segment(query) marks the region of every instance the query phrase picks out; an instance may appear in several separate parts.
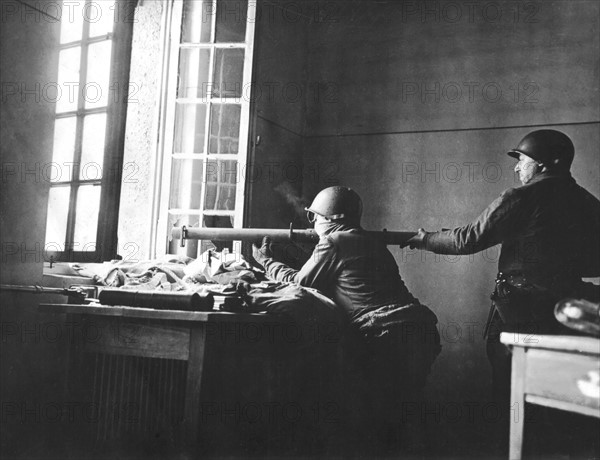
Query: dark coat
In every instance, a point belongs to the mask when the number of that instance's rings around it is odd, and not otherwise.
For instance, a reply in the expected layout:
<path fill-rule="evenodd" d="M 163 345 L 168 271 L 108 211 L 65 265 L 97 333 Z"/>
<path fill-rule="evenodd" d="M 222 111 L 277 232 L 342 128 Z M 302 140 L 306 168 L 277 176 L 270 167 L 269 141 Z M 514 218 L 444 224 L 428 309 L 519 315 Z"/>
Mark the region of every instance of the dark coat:
<path fill-rule="evenodd" d="M 549 288 L 558 283 L 577 283 L 583 277 L 600 277 L 600 201 L 576 183 L 569 174 L 558 175 L 543 173 L 536 176 L 527 184 L 521 187 L 508 189 L 497 199 L 472 223 L 452 230 L 429 233 L 426 237 L 423 249 L 442 254 L 472 254 L 498 244 L 502 244 L 498 267 L 498 271 L 507 274 L 515 273 L 524 276 L 532 282 Z"/>

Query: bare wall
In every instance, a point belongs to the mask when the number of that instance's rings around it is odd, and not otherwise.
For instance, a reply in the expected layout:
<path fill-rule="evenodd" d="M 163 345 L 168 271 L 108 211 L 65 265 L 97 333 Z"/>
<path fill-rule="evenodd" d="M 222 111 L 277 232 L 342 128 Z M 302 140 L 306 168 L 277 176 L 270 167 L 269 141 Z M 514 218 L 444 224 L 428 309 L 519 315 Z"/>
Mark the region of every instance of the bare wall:
<path fill-rule="evenodd" d="M 149 259 L 151 255 L 150 246 L 151 227 L 156 224 L 152 219 L 154 169 L 157 163 L 156 154 L 158 131 L 159 78 L 162 64 L 161 33 L 164 3 L 159 1 L 148 1 L 136 7 L 135 16 L 130 74 L 130 88 L 132 92 L 128 101 L 127 118 L 118 230 L 118 250 L 125 260 L 134 261 Z"/>
<path fill-rule="evenodd" d="M 0 209 L 1 245 L 0 283 L 5 284 L 29 285 L 42 284 L 44 251 L 49 183 L 46 165 L 52 161 L 55 103 L 57 95 L 54 91 L 58 68 L 59 20 L 41 11 L 56 12 L 56 7 L 44 8 L 45 2 L 6 2 L 3 6 L 0 26 L 2 98 L 0 115 L 1 153 Z M 57 402 L 62 374 L 60 354 L 57 343 L 44 335 L 51 323 L 52 333 L 62 326 L 62 322 L 38 313 L 37 306 L 40 301 L 64 301 L 64 297 L 36 295 L 2 290 L 0 294 L 1 351 L 0 368 L 2 419 L 0 447 L 3 458 L 24 457 L 42 452 L 56 441 L 56 423 L 48 423 L 39 409 Z"/>

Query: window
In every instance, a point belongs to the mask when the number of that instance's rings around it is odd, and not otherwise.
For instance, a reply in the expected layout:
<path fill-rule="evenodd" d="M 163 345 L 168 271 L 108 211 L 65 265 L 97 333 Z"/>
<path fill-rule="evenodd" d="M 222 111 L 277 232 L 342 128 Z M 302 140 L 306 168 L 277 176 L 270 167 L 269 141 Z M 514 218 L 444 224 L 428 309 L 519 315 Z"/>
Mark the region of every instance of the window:
<path fill-rule="evenodd" d="M 250 109 L 250 99 L 254 30 L 255 4 L 246 0 L 175 0 L 173 4 L 170 59 L 166 105 L 163 115 L 164 141 L 159 219 L 156 234 L 156 252 L 185 255 L 196 258 L 210 246 L 210 242 L 188 241 L 185 248 L 181 248 L 178 241 L 170 238 L 172 227 L 241 227 L 243 223 L 244 195 L 244 174 L 248 153 L 248 140 Z"/>
<path fill-rule="evenodd" d="M 48 258 L 58 261 L 99 261 L 114 258 L 117 253 L 116 235 L 123 150 L 133 16 L 135 2 L 121 2 L 82 0 L 65 2 L 62 9 L 56 110 L 52 162 L 46 170 L 51 184 L 49 198 L 45 248 Z"/>

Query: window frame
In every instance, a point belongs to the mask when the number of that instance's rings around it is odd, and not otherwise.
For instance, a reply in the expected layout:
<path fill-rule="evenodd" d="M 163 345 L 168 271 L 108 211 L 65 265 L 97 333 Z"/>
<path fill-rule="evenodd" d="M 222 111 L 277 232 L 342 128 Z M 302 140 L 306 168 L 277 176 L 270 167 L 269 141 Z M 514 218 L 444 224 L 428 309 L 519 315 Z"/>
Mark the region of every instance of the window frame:
<path fill-rule="evenodd" d="M 159 142 L 152 223 L 150 256 L 154 258 L 168 254 L 168 244 L 171 239 L 169 224 L 169 205 L 173 159 L 193 158 L 203 162 L 203 182 L 200 209 L 196 212 L 184 211 L 186 215 L 199 215 L 201 225 L 203 216 L 232 216 L 234 220 L 233 228 L 243 228 L 246 207 L 247 184 L 244 176 L 251 155 L 252 95 L 244 90 L 249 84 L 250 92 L 253 75 L 254 51 L 256 31 L 256 0 L 248 0 L 248 7 L 246 19 L 246 33 L 244 42 L 216 43 L 217 0 L 211 0 L 214 12 L 211 16 L 211 37 L 209 43 L 190 44 L 181 42 L 184 0 L 171 0 L 167 6 L 168 41 L 164 56 L 163 83 L 160 95 L 161 106 L 159 117 Z M 222 104 L 232 103 L 241 105 L 238 154 L 210 154 L 207 149 L 201 154 L 183 154 L 174 156 L 175 133 L 175 118 L 177 101 L 198 101 L 205 100 L 207 105 L 205 134 L 209 132 L 210 126 L 211 103 Z M 210 91 L 208 97 L 188 99 L 177 97 L 179 74 L 179 57 L 181 48 L 212 49 L 207 83 L 213 83 L 214 52 L 218 49 L 240 48 L 245 50 L 244 56 L 242 86 L 242 97 L 229 99 L 226 97 L 213 95 Z M 234 211 L 204 210 L 207 181 L 207 161 L 230 160 L 237 162 L 236 194 Z M 210 141 L 206 136 L 205 145 Z"/>
<path fill-rule="evenodd" d="M 64 250 L 58 252 L 47 245 L 51 242 L 46 241 L 45 262 L 100 262 L 114 259 L 118 257 L 117 231 L 125 140 L 125 130 L 130 82 L 130 69 L 134 20 L 132 14 L 138 0 L 115 1 L 113 30 L 109 34 L 89 38 L 90 21 L 84 20 L 81 40 L 60 44 L 59 50 L 81 46 L 79 81 L 77 88 L 78 101 L 76 110 L 54 114 L 54 120 L 76 117 L 76 131 L 73 162 L 73 169 L 68 181 L 51 182 L 49 188 L 71 186 L 65 241 L 60 242 Z M 110 73 L 108 83 L 109 92 L 106 107 L 85 108 L 85 99 L 81 94 L 81 88 L 89 81 L 87 71 L 89 45 L 111 39 Z M 101 187 L 95 245 L 94 251 L 75 251 L 74 240 L 78 189 L 83 185 L 89 184 Z M 102 169 L 103 173 L 100 179 L 80 179 L 80 173 L 82 154 L 82 142 L 84 118 L 89 115 L 106 113 L 106 123 Z M 85 0 L 86 5 L 92 3 L 92 0 Z"/>

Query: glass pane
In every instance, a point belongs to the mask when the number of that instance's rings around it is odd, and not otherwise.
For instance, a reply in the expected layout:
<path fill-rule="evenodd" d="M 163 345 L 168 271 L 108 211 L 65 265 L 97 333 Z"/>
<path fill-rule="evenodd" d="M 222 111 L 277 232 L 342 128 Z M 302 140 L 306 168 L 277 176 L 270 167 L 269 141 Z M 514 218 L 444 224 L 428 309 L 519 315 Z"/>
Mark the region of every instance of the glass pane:
<path fill-rule="evenodd" d="M 236 191 L 237 179 L 237 162 L 226 160 L 214 160 L 206 163 L 207 170 L 205 200 L 205 210 L 235 210 Z"/>
<path fill-rule="evenodd" d="M 173 162 L 171 178 L 171 186 L 169 206 L 170 209 L 190 209 L 199 210 L 200 206 L 203 176 L 203 164 L 202 160 L 183 159 L 174 159 Z"/>
<path fill-rule="evenodd" d="M 56 103 L 56 109 L 57 113 L 76 110 L 77 106 L 79 90 L 79 81 L 80 67 L 81 47 L 80 46 L 59 51 L 59 65 L 57 82 L 61 92 Z"/>
<path fill-rule="evenodd" d="M 204 153 L 205 132 L 206 128 L 205 124 L 206 120 L 206 105 L 202 104 L 177 104 L 175 120 L 175 132 L 174 147 L 175 153 Z"/>
<path fill-rule="evenodd" d="M 241 97 L 242 93 L 243 70 L 244 64 L 244 49 L 216 49 L 216 55 L 214 73 L 214 88 L 213 93 L 214 97 L 232 97 L 237 98 Z"/>
<path fill-rule="evenodd" d="M 216 42 L 245 42 L 248 3 L 248 0 L 219 0 L 217 4 L 216 31 Z"/>
<path fill-rule="evenodd" d="M 198 258 L 198 240 L 186 240 L 184 248 L 180 247 L 180 239 L 171 239 L 171 229 L 174 227 L 180 227 L 184 225 L 187 227 L 200 227 L 200 215 L 182 215 L 178 214 L 172 215 L 170 213 L 168 224 L 168 233 L 169 237 L 168 246 L 168 254 L 175 254 L 194 258 Z"/>
<path fill-rule="evenodd" d="M 85 108 L 103 107 L 107 106 L 109 94 L 109 85 L 111 62 L 111 55 L 112 41 L 107 40 L 98 43 L 90 44 L 88 48 L 88 58 L 87 81 L 82 93 L 85 99 Z"/>
<path fill-rule="evenodd" d="M 90 24 L 90 28 L 89 33 L 90 37 L 94 37 L 104 35 L 112 32 L 115 19 L 115 11 L 117 7 L 114 1 L 104 0 L 91 2 L 85 9 L 85 18 Z"/>
<path fill-rule="evenodd" d="M 180 52 L 180 66 L 178 96 L 180 98 L 205 98 L 208 87 L 208 78 L 210 54 L 210 49 L 182 49 Z"/>
<path fill-rule="evenodd" d="M 214 14 L 212 0 L 185 0 L 183 7 L 183 18 L 181 43 L 205 43 L 210 42 L 212 25 L 212 18 Z"/>
<path fill-rule="evenodd" d="M 95 251 L 98 221 L 101 186 L 85 185 L 79 187 L 77 198 L 75 230 L 74 235 L 74 251 Z"/>
<path fill-rule="evenodd" d="M 48 251 L 61 250 L 65 249 L 66 234 L 71 187 L 66 186 L 64 187 L 50 187 L 49 196 L 46 233 L 45 246 Z"/>
<path fill-rule="evenodd" d="M 239 138 L 240 126 L 241 106 L 237 104 L 213 104 L 211 110 L 209 153 L 214 154 L 237 154 L 239 147 Z"/>
<path fill-rule="evenodd" d="M 54 127 L 54 138 L 52 160 L 52 165 L 47 170 L 46 176 L 51 182 L 72 181 L 72 164 L 74 157 L 74 153 L 76 133 L 76 127 L 77 121 L 76 117 L 67 117 L 69 118 L 56 119 Z"/>
<path fill-rule="evenodd" d="M 60 43 L 63 44 L 81 40 L 83 31 L 83 14 L 84 0 L 73 1 L 66 5 L 61 5 L 61 32 Z"/>
<path fill-rule="evenodd" d="M 94 180 L 101 179 L 102 173 L 104 155 L 106 122 L 106 113 L 87 115 L 84 120 L 81 161 L 79 178 L 83 180 Z"/>

